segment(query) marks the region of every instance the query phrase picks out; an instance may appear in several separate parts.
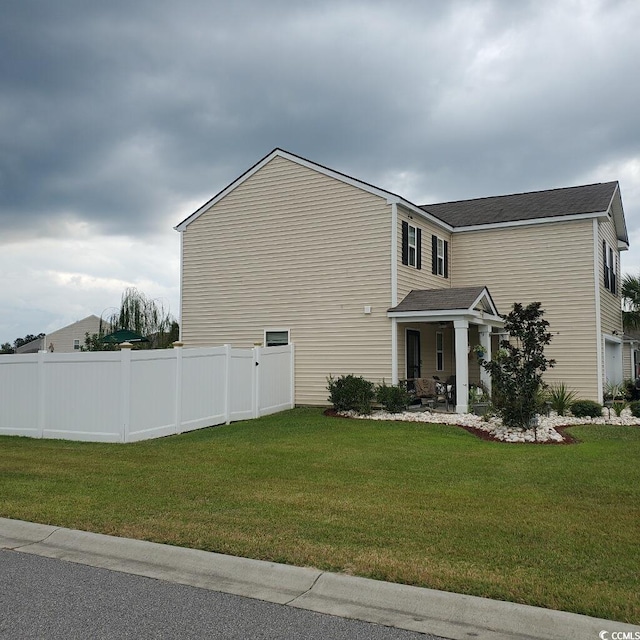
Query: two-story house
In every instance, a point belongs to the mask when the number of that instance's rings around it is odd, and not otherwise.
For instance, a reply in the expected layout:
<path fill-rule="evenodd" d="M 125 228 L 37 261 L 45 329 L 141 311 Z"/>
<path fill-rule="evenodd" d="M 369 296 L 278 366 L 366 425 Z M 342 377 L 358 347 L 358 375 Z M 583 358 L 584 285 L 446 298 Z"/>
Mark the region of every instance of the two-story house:
<path fill-rule="evenodd" d="M 479 367 L 472 347 L 480 343 L 489 354 L 495 348 L 502 325 L 501 316 L 517 302 L 541 301 L 554 338 L 546 353 L 558 362 L 546 380 L 564 382 L 586 398 L 601 399 L 605 381 L 622 379 L 622 327 L 619 287 L 619 252 L 629 246 L 618 182 L 456 202 L 418 206 L 400 196 L 276 148 L 176 227 L 181 234 L 181 338 L 186 347 L 230 343 L 237 346 L 295 343 L 295 387 L 297 404 L 327 404 L 327 376 L 352 373 L 376 381 L 396 382 L 403 378 L 455 376 L 457 411 L 467 411 L 468 384 L 487 377 Z"/>

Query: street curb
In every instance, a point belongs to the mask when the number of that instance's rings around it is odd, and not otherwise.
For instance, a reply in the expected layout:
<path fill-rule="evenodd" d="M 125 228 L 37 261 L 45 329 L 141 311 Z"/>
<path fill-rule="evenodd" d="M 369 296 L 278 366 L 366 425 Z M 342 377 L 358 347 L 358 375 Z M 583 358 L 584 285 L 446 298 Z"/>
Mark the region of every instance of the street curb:
<path fill-rule="evenodd" d="M 640 633 L 640 626 L 632 625 L 565 612 L 507 602 L 325 572 L 318 570 L 232 556 L 15 520 L 0 518 L 0 548 L 43 556 L 262 600 L 328 614 L 361 620 L 457 640 L 596 640 L 600 637 L 610 638 L 613 632 Z"/>

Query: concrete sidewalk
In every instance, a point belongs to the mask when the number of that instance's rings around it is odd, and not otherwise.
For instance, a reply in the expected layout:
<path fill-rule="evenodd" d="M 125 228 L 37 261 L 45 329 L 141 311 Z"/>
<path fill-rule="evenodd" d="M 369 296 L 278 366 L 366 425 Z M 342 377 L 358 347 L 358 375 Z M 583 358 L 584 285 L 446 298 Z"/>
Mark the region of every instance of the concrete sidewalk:
<path fill-rule="evenodd" d="M 612 639 L 612 634 L 635 640 L 640 638 L 640 627 L 586 616 L 482 598 L 378 581 L 249 559 L 8 519 L 0 518 L 0 548 L 49 557 L 262 600 L 324 613 L 460 640 L 509 640 L 520 639 L 569 640 Z"/>

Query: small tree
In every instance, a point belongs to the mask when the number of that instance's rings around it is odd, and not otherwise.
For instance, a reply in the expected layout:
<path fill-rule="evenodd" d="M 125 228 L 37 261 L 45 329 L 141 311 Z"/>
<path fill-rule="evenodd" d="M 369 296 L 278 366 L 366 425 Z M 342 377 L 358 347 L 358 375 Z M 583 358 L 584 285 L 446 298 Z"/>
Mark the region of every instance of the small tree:
<path fill-rule="evenodd" d="M 544 347 L 550 343 L 552 337 L 548 330 L 549 323 L 542 317 L 544 313 L 539 302 L 534 302 L 525 307 L 520 303 L 515 303 L 511 312 L 505 316 L 505 330 L 509 333 L 510 339 L 501 341 L 499 349 L 491 361 L 481 360 L 481 365 L 491 374 L 494 393 L 494 401 L 505 425 L 518 428 L 526 429 L 539 411 L 540 392 L 545 386 L 541 376 L 544 371 L 555 365 L 555 361 L 544 357 Z"/>

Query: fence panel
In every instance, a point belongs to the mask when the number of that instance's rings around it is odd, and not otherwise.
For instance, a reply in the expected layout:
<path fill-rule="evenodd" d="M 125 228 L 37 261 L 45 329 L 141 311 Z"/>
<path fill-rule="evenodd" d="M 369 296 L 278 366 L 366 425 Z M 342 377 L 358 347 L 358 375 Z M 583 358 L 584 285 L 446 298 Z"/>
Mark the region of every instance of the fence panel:
<path fill-rule="evenodd" d="M 177 354 L 175 350 L 161 350 L 137 351 L 131 353 L 130 392 L 130 425 L 126 438 L 127 442 L 169 435 L 176 432 L 176 364 Z"/>
<path fill-rule="evenodd" d="M 0 434 L 104 442 L 127 442 L 157 437 L 276 412 L 293 406 L 293 346 L 246 349 L 226 347 L 143 351 L 123 350 L 119 352 L 51 353 L 0 356 Z"/>
<path fill-rule="evenodd" d="M 258 396 L 258 415 L 266 415 L 294 407 L 293 388 L 292 384 L 293 376 L 293 345 L 270 347 L 259 350 L 260 364 L 258 370 L 259 377 Z"/>
<path fill-rule="evenodd" d="M 223 347 L 207 348 L 183 349 L 181 404 L 182 410 L 179 431 L 186 431 L 221 424 L 227 422 L 226 405 L 226 367 L 227 349 Z"/>
<path fill-rule="evenodd" d="M 85 441 L 116 442 L 121 441 L 120 416 L 119 403 L 121 384 L 120 376 L 121 370 L 119 353 L 105 353 L 89 352 L 81 353 L 44 354 L 41 399 L 44 409 L 42 437 Z"/>
<path fill-rule="evenodd" d="M 229 381 L 229 390 L 228 394 L 229 402 L 229 420 L 233 421 L 254 418 L 254 403 L 253 399 L 255 391 L 255 358 L 253 350 L 241 349 L 230 349 L 230 354 Z"/>
<path fill-rule="evenodd" d="M 16 435 L 36 437 L 40 436 L 38 428 L 38 411 L 39 403 L 38 398 L 39 388 L 38 379 L 39 375 L 38 354 L 24 354 L 17 362 L 14 355 L 0 355 L 0 435 Z"/>

